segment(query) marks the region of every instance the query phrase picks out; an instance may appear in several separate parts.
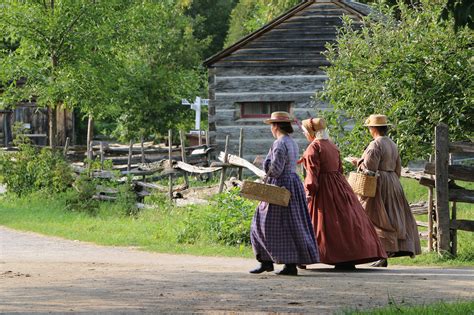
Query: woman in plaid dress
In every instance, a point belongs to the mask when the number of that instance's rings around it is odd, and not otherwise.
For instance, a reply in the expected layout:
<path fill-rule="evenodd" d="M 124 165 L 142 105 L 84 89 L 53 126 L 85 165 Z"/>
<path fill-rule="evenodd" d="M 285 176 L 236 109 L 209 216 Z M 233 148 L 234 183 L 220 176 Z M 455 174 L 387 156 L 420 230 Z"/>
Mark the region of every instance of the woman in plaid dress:
<path fill-rule="evenodd" d="M 285 112 L 273 112 L 271 118 L 263 121 L 271 126 L 272 134 L 276 138 L 263 164 L 269 183 L 288 189 L 292 195 L 287 207 L 260 202 L 256 210 L 251 227 L 251 242 L 256 259 L 260 262 L 260 266 L 249 273 L 258 273 L 274 271 L 273 263 L 285 264 L 284 268 L 276 274 L 281 275 L 297 275 L 297 265 L 305 265 L 319 262 L 319 255 L 307 206 L 303 184 L 295 171 L 299 152 L 297 144 L 288 134 L 293 132 L 290 116 Z"/>

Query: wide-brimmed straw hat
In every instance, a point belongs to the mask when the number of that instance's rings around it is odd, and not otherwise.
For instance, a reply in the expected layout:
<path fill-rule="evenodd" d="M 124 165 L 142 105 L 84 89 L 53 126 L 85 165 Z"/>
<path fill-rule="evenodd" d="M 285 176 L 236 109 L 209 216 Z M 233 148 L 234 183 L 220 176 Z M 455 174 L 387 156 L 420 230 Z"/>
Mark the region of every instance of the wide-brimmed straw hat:
<path fill-rule="evenodd" d="M 263 121 L 265 124 L 269 124 L 277 122 L 294 122 L 294 121 L 287 112 L 280 111 L 278 112 L 274 112 L 272 113 L 270 118 Z"/>
<path fill-rule="evenodd" d="M 386 115 L 375 114 L 371 114 L 366 120 L 364 124 L 364 126 L 372 127 L 381 126 L 389 126 L 392 125 L 388 123 L 388 120 Z"/>

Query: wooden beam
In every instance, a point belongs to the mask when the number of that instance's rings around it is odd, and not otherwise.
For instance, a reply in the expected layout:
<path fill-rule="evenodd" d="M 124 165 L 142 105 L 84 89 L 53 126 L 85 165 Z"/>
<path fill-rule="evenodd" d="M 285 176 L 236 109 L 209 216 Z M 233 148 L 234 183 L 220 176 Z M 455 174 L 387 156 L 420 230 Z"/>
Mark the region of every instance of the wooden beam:
<path fill-rule="evenodd" d="M 448 168 L 448 178 L 451 179 L 456 180 L 460 180 L 474 182 L 474 167 L 470 166 L 458 165 L 449 165 Z M 434 175 L 435 173 L 435 164 L 431 163 L 427 163 L 425 166 L 425 173 Z"/>
<path fill-rule="evenodd" d="M 201 167 L 195 166 L 185 163 L 181 161 L 179 161 L 172 167 L 178 168 L 184 171 L 191 173 L 202 174 L 214 172 L 218 171 L 222 169 L 221 167 Z"/>
<path fill-rule="evenodd" d="M 243 167 L 247 168 L 248 169 L 258 176 L 258 177 L 263 178 L 266 176 L 265 172 L 254 165 L 248 161 L 235 155 L 229 154 L 228 155 L 228 163 L 229 163 L 236 166 Z M 217 158 L 221 161 L 224 162 L 224 154 L 222 151 Z"/>
<path fill-rule="evenodd" d="M 474 221 L 470 220 L 452 220 L 450 225 L 451 229 L 461 230 L 465 231 L 474 232 Z"/>
<path fill-rule="evenodd" d="M 460 188 L 462 189 L 450 189 L 449 192 L 449 201 L 453 201 L 469 203 L 474 203 L 474 191 L 472 190 L 464 189 Z"/>
<path fill-rule="evenodd" d="M 472 142 L 454 142 L 449 144 L 449 151 L 453 153 L 474 153 L 474 143 Z"/>
<path fill-rule="evenodd" d="M 450 224 L 449 205 L 448 182 L 448 161 L 449 157 L 448 148 L 449 141 L 448 132 L 448 126 L 442 123 L 435 127 L 435 176 L 436 208 L 438 223 L 437 239 L 438 243 L 438 253 L 442 255 L 450 251 L 450 230 L 449 228 Z"/>

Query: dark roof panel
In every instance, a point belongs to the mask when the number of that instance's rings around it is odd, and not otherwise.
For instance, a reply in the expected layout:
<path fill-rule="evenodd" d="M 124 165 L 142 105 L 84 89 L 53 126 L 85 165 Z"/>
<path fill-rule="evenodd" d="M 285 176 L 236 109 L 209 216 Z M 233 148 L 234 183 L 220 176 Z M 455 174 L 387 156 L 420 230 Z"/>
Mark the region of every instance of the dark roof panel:
<path fill-rule="evenodd" d="M 365 14 L 352 2 L 348 5 L 347 1 L 314 0 L 304 2 L 285 13 L 273 21 L 224 50 L 205 61 L 204 65 L 218 67 L 247 66 L 251 67 L 260 66 L 299 66 L 322 66 L 329 65 L 322 54 L 325 49 L 325 45 L 335 41 L 338 27 L 342 26 L 342 16 L 346 15 L 353 19 L 357 25 Z"/>

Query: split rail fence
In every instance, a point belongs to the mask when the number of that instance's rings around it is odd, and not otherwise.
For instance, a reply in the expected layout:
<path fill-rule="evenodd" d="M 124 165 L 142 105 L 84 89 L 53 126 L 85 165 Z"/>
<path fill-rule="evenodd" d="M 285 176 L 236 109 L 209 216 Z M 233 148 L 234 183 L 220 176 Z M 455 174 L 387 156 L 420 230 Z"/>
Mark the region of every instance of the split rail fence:
<path fill-rule="evenodd" d="M 457 231 L 460 230 L 474 232 L 474 221 L 470 220 L 457 219 L 457 203 L 474 203 L 474 191 L 462 187 L 456 184 L 456 180 L 467 182 L 474 182 L 474 167 L 465 165 L 453 165 L 452 153 L 462 153 L 474 156 L 474 143 L 470 142 L 449 142 L 448 126 L 444 124 L 439 124 L 435 129 L 435 151 L 434 160 L 426 164 L 424 174 L 419 180 L 420 184 L 427 186 L 429 190 L 428 211 L 428 247 L 430 251 L 434 249 L 441 255 L 448 253 L 454 256 L 457 254 Z"/>

